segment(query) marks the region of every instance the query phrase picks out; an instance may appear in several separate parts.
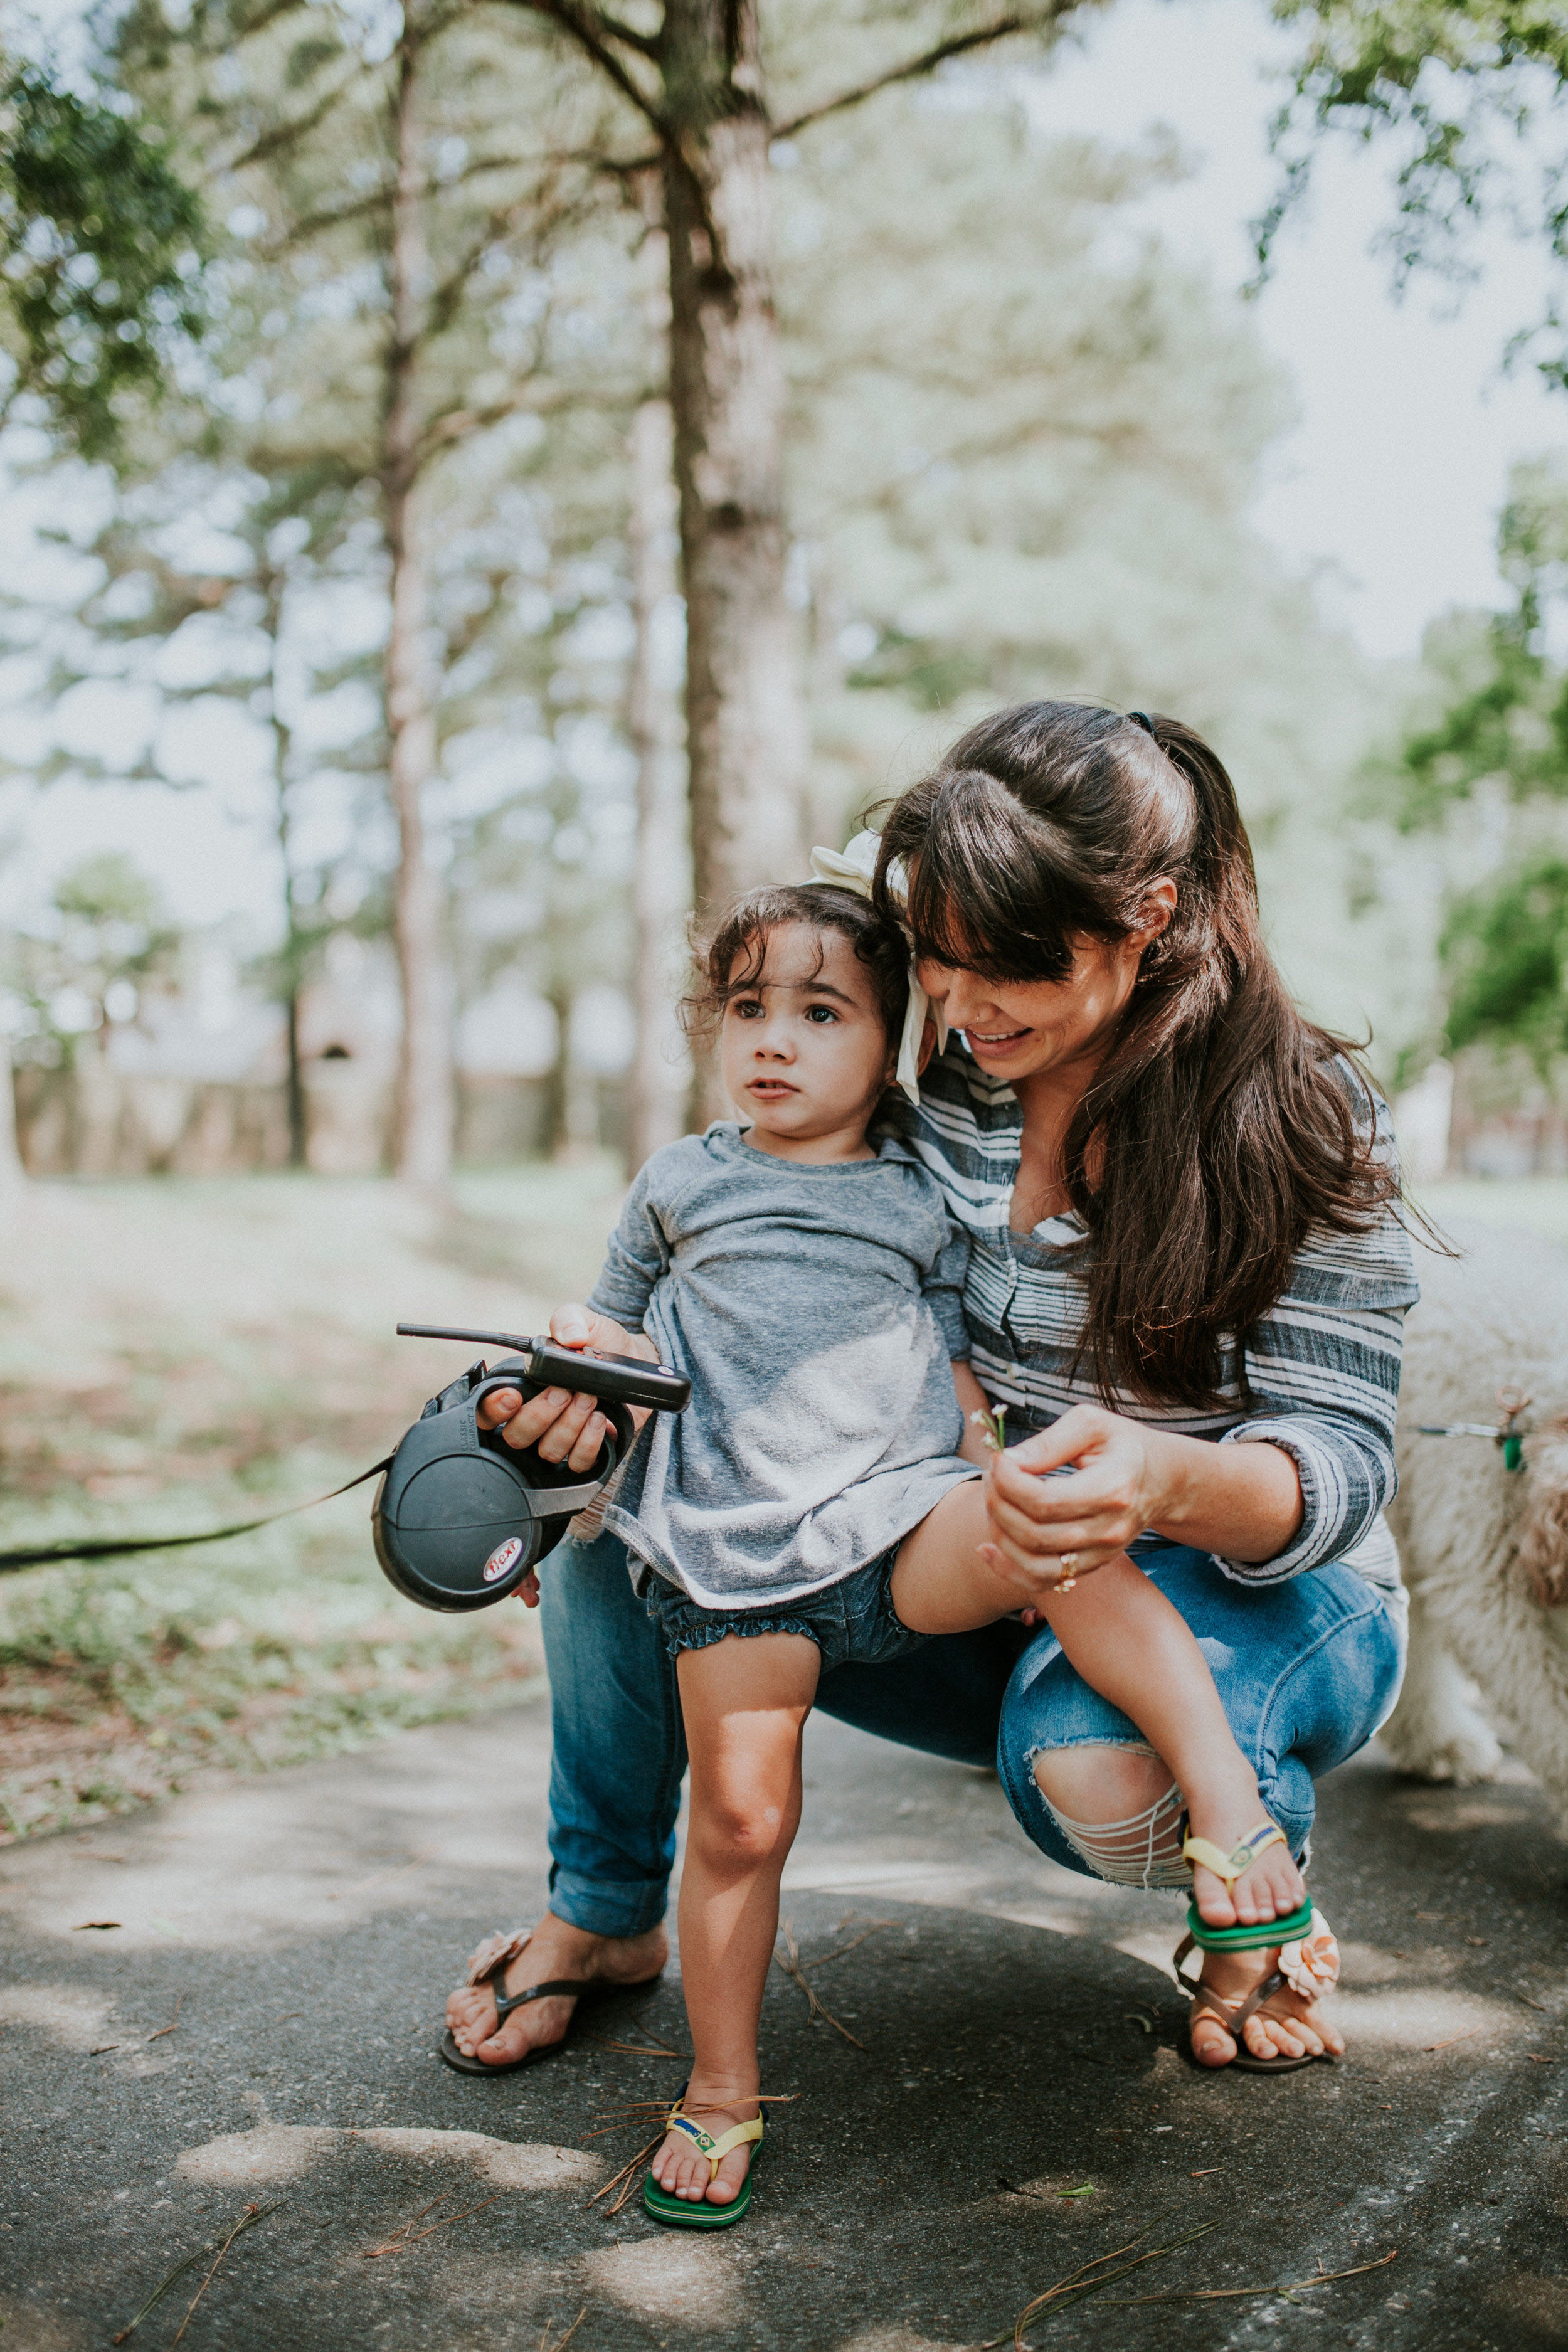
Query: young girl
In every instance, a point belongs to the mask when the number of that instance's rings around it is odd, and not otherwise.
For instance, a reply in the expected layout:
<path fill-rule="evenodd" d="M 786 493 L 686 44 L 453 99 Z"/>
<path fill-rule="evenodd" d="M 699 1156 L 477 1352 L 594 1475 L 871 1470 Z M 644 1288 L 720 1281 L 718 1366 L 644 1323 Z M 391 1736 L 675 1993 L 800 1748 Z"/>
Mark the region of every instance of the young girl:
<path fill-rule="evenodd" d="M 779 1879 L 800 1817 L 800 1737 L 825 1665 L 886 1661 L 929 1635 L 977 1627 L 1032 1602 L 1084 1679 L 1131 1717 L 1175 1776 L 1191 1816 L 1200 1910 L 1221 1927 L 1237 1917 L 1221 1881 L 1245 1883 L 1257 1917 L 1279 1916 L 1301 1904 L 1301 1881 L 1231 1734 L 1200 1649 L 1181 1616 L 1124 1556 L 1041 1600 L 991 1543 L 983 1480 L 984 1396 L 969 1368 L 959 1292 L 964 1266 L 935 1181 L 901 1140 L 867 1133 L 891 1081 L 907 1000 L 907 949 L 901 934 L 848 890 L 817 885 L 754 893 L 729 915 L 710 944 L 697 1012 L 717 1023 L 722 1079 L 745 1124 L 721 1123 L 655 1153 L 633 1185 L 591 1303 L 692 1379 L 690 1409 L 653 1420 L 604 1517 L 639 1564 L 639 1587 L 675 1658 L 690 1759 L 690 1816 L 679 1907 L 680 1961 L 695 2057 L 644 2189 L 647 2210 L 679 2226 L 727 2227 L 748 2209 L 752 2147 L 763 2137 L 756 2043 L 762 2000 L 776 1935 Z"/>

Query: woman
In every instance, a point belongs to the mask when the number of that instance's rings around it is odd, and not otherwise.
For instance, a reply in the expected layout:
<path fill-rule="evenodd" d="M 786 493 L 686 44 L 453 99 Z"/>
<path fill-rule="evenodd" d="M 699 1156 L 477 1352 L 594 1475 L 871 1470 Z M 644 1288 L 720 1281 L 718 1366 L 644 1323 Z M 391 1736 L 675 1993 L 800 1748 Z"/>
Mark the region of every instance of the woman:
<path fill-rule="evenodd" d="M 876 893 L 906 920 L 944 1047 L 923 1074 L 910 1131 L 973 1246 L 964 1299 L 974 1373 L 1006 1414 L 1010 1450 L 994 1476 L 993 1534 L 1026 1601 L 1070 1565 L 1082 1577 L 1127 1547 L 1194 1628 L 1271 1817 L 1303 1856 L 1314 1812 L 1312 1780 L 1359 1749 L 1392 1707 L 1403 1660 L 1403 1592 L 1381 1511 L 1391 1496 L 1402 1316 L 1416 1296 L 1385 1112 L 1336 1042 L 1295 1012 L 1261 938 L 1250 853 L 1228 776 L 1206 744 L 1177 722 L 1047 701 L 986 719 L 893 806 L 883 835 Z M 684 1752 L 674 1686 L 616 1543 L 578 1543 L 546 1577 L 543 1625 L 555 1706 L 551 1911 L 532 1937 L 484 1947 L 447 2008 L 456 2056 L 481 2068 L 519 2063 L 563 2036 L 574 1993 L 656 1973 Z M 1185 1885 L 1173 1775 L 1124 1717 L 1076 1677 L 1051 1635 L 1007 1626 L 932 1641 L 909 1659 L 823 1675 L 817 1704 L 879 1735 L 997 1769 L 1021 1826 L 1053 1861 L 1125 1885 Z M 1190 2032 L 1205 2064 L 1305 2059 L 1343 2048 L 1313 2000 L 1273 1980 L 1279 1948 L 1205 1952 Z M 591 1402 L 553 1392 L 515 1412 L 506 1436 L 587 1467 L 600 1443 Z M 625 1337 L 568 1309 L 556 1336 L 616 1347 Z"/>

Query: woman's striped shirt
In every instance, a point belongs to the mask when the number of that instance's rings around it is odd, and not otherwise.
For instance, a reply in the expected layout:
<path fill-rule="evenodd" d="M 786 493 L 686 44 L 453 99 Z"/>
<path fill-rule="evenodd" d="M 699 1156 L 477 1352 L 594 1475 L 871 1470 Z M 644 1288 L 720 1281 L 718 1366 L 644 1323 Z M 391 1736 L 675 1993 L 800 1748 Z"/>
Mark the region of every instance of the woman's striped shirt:
<path fill-rule="evenodd" d="M 1119 1393 L 1113 1409 L 1184 1434 L 1223 1442 L 1268 1441 L 1287 1450 L 1299 1467 L 1305 1508 L 1300 1527 L 1287 1549 L 1267 1563 L 1218 1562 L 1229 1577 L 1255 1584 L 1275 1584 L 1329 1560 L 1344 1559 L 1378 1585 L 1397 1585 L 1397 1561 L 1379 1516 L 1394 1493 L 1394 1436 L 1405 1313 L 1419 1296 L 1408 1238 L 1391 1212 L 1363 1236 L 1313 1235 L 1296 1256 L 1286 1293 L 1244 1339 L 1223 1347 L 1218 1411 L 1158 1406 Z M 957 1034 L 922 1076 L 919 1110 L 901 1106 L 898 1122 L 942 1188 L 951 1216 L 970 1244 L 963 1296 L 974 1373 L 991 1399 L 1005 1404 L 1012 1425 L 1046 1426 L 1076 1402 L 1102 1402 L 1089 1370 L 1074 1362 L 1083 1308 L 1083 1270 L 1089 1242 L 1076 1214 L 1047 1217 L 1026 1235 L 1009 1231 L 1008 1216 L 1020 1151 L 1021 1109 L 1011 1087 L 982 1072 Z M 1381 1158 L 1395 1150 L 1386 1110 L 1343 1062 L 1336 1066 Z"/>

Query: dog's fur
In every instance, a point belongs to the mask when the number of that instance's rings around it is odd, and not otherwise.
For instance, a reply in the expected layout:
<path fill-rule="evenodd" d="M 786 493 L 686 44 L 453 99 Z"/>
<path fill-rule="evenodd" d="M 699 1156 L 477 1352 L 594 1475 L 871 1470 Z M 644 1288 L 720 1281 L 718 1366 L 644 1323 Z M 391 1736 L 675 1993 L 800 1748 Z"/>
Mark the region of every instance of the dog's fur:
<path fill-rule="evenodd" d="M 1444 1229 L 1464 1255 L 1454 1261 L 1416 1250 L 1422 1301 L 1409 1315 L 1396 1443 L 1401 1490 L 1390 1514 L 1411 1602 L 1411 1657 L 1399 1705 L 1381 1737 L 1399 1768 L 1426 1779 L 1464 1783 L 1495 1777 L 1501 1756 L 1494 1728 L 1477 1709 L 1465 1680 L 1543 1785 L 1568 1830 L 1568 1255 L 1533 1235 L 1454 1223 Z M 1422 1436 L 1420 1423 L 1500 1423 L 1499 1389 L 1531 1395 L 1521 1472 L 1508 1472 L 1500 1448 L 1479 1438 Z"/>

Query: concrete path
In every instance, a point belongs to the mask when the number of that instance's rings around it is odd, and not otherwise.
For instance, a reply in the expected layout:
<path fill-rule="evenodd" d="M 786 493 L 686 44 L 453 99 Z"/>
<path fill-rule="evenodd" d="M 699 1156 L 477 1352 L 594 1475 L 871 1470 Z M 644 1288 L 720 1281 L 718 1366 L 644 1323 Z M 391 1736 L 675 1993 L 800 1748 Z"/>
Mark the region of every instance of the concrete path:
<path fill-rule="evenodd" d="M 623 2106 L 674 2095 L 680 2063 L 612 2046 L 651 2040 L 686 2047 L 679 1980 L 595 2015 L 595 2032 L 552 2063 L 486 2083 L 456 2076 L 432 2055 L 442 1998 L 474 1941 L 542 1903 L 547 1720 L 539 1706 L 404 1736 L 353 1759 L 209 1786 L 137 1818 L 0 1853 L 8 1966 L 0 2000 L 0 2345 L 5 2352 L 71 2352 L 109 2344 L 174 2264 L 218 2245 L 249 2205 L 270 2209 L 230 2248 L 180 2339 L 185 2352 L 331 2346 L 334 2352 L 536 2352 L 571 2336 L 574 2352 L 695 2345 L 728 2352 L 942 2352 L 1003 2339 L 1031 2296 L 1110 2249 L 1159 2247 L 1212 2222 L 1213 2234 L 1030 2329 L 1031 2345 L 1194 2352 L 1265 2345 L 1523 2352 L 1568 2344 L 1568 1988 L 1562 1963 L 1566 1859 L 1528 1785 L 1454 1793 L 1399 1784 L 1373 1754 L 1326 1783 L 1313 1885 L 1348 1949 L 1347 2063 L 1278 2079 L 1198 2075 L 1181 2055 L 1181 2007 L 1165 1964 L 1179 1928 L 1174 1898 L 1119 1895 L 1044 1864 L 1016 1831 L 994 1781 L 816 1721 L 808 1746 L 806 1816 L 784 1904 L 804 1963 L 826 1958 L 811 1978 L 846 2032 L 812 2020 L 798 1985 L 775 1971 L 763 2022 L 766 2087 L 788 2094 L 746 2223 L 711 2240 L 668 2233 L 592 2194 L 646 2135 L 592 2136 Z M 1397 2247 L 1393 2264 L 1297 2294 L 1126 2305 L 1131 2296 L 1295 2282 L 1373 2262 Z M 132 2338 L 139 2352 L 169 2352 L 212 2254 L 182 2274 Z"/>

